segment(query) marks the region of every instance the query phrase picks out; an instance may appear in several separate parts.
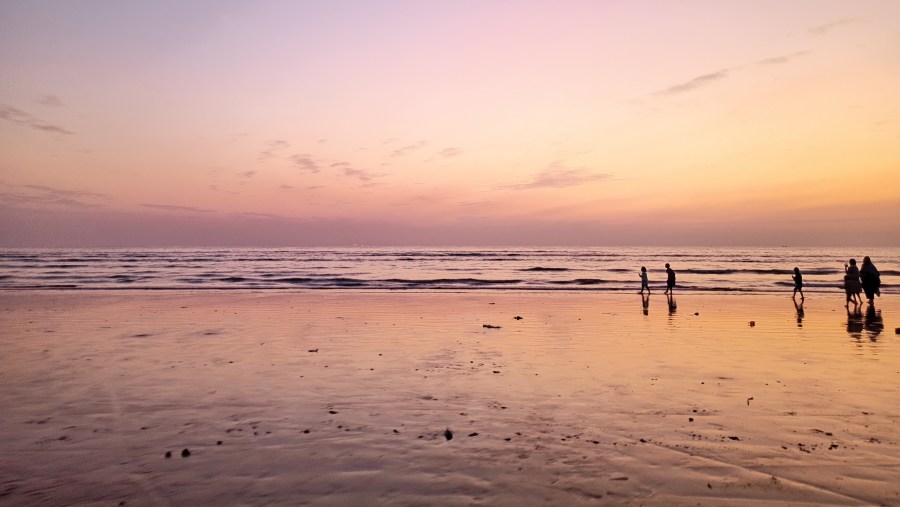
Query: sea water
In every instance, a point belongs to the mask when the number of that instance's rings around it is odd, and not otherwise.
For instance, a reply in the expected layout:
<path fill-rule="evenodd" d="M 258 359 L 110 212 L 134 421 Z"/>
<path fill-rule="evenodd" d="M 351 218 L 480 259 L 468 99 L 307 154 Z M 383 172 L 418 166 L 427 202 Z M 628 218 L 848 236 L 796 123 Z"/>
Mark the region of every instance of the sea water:
<path fill-rule="evenodd" d="M 899 292 L 894 279 L 900 275 L 900 248 L 787 248 L 656 247 L 498 248 L 349 247 L 345 248 L 220 248 L 0 249 L 0 289 L 188 289 L 252 289 L 257 290 L 292 289 L 469 290 L 522 290 L 639 291 L 641 266 L 648 268 L 651 289 L 664 289 L 666 262 L 676 271 L 678 291 L 771 293 L 792 291 L 794 266 L 802 271 L 805 292 L 841 291 L 845 262 L 854 257 L 860 264 L 863 256 L 869 255 L 881 273 L 883 293 Z"/>

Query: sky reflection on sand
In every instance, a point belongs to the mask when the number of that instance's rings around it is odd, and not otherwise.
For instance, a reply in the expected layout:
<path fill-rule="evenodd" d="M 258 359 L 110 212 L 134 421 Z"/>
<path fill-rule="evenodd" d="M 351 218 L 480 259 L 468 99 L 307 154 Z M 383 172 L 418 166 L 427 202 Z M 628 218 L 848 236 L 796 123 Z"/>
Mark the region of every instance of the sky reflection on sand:
<path fill-rule="evenodd" d="M 797 309 L 788 296 L 677 295 L 677 311 L 670 315 L 664 295 L 651 295 L 646 316 L 640 295 L 502 293 L 341 293 L 67 294 L 58 292 L 3 294 L 0 403 L 6 408 L 2 491 L 12 502 L 29 504 L 110 501 L 196 503 L 343 503 L 456 504 L 517 502 L 584 503 L 638 498 L 650 503 L 797 502 L 850 504 L 860 502 L 892 504 L 900 501 L 895 472 L 900 464 L 897 376 L 900 348 L 892 330 L 900 309 L 893 299 L 877 302 L 885 332 L 847 316 L 840 295 L 806 298 L 801 328 L 797 326 Z M 190 458 L 179 457 L 182 448 L 191 448 Z"/>

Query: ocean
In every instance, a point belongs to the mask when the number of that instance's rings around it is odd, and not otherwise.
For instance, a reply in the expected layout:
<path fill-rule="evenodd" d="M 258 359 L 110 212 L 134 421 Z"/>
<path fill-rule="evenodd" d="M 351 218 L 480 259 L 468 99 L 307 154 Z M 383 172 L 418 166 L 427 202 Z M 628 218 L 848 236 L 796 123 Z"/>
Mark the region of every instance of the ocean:
<path fill-rule="evenodd" d="M 324 289 L 441 290 L 639 291 L 641 265 L 648 268 L 651 289 L 663 290 L 665 283 L 665 263 L 670 263 L 677 274 L 678 291 L 756 293 L 791 292 L 793 267 L 802 270 L 806 292 L 841 291 L 844 264 L 851 256 L 859 261 L 869 254 L 882 276 L 883 293 L 899 292 L 893 279 L 900 274 L 900 248 L 875 248 L 862 251 L 846 248 L 592 247 L 577 248 L 349 247 L 345 248 L 220 248 L 0 249 L 0 290 L 43 289 L 85 290 L 96 289 L 168 290 L 237 289 L 250 290 Z"/>

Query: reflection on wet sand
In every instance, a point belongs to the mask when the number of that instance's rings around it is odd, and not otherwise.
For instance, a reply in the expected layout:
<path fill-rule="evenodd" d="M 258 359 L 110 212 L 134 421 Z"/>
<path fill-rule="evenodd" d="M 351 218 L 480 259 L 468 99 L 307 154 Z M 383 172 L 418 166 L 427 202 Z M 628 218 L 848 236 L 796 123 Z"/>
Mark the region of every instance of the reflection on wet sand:
<path fill-rule="evenodd" d="M 884 329 L 884 324 L 881 310 L 876 309 L 873 303 L 869 302 L 864 320 L 864 327 L 871 341 L 876 341 L 878 337 Z"/>
<path fill-rule="evenodd" d="M 802 327 L 802 322 L 805 316 L 805 311 L 803 307 L 803 301 L 802 297 L 799 302 L 795 299 L 793 299 L 794 304 L 796 312 L 796 319 L 798 327 Z"/>
<path fill-rule="evenodd" d="M 895 379 L 900 357 L 900 339 L 878 333 L 878 342 L 848 340 L 840 309 L 844 294 L 811 298 L 813 313 L 799 330 L 782 296 L 681 294 L 681 313 L 668 297 L 670 311 L 637 316 L 632 294 L 550 293 L 201 292 L 113 293 L 98 291 L 71 296 L 59 293 L 0 293 L 0 404 L 3 408 L 0 505 L 260 505 L 398 505 L 525 504 L 568 505 L 627 504 L 676 505 L 900 505 L 896 468 L 900 460 L 900 410 Z M 847 329 L 862 337 L 884 331 L 883 313 L 900 315 L 900 301 L 890 298 L 878 307 L 847 312 Z"/>
<path fill-rule="evenodd" d="M 846 329 L 848 334 L 854 339 L 858 341 L 862 340 L 864 334 L 870 341 L 875 342 L 884 330 L 884 322 L 881 310 L 876 308 L 874 304 L 869 303 L 864 315 L 862 309 L 863 303 L 847 305 L 847 314 Z"/>
<path fill-rule="evenodd" d="M 854 340 L 861 340 L 862 338 L 863 327 L 862 314 L 859 304 L 854 304 L 850 305 L 846 305 L 847 313 L 846 331 Z"/>
<path fill-rule="evenodd" d="M 649 293 L 645 294 L 642 293 L 642 311 L 643 315 L 648 316 L 649 314 L 649 298 L 650 294 Z"/>

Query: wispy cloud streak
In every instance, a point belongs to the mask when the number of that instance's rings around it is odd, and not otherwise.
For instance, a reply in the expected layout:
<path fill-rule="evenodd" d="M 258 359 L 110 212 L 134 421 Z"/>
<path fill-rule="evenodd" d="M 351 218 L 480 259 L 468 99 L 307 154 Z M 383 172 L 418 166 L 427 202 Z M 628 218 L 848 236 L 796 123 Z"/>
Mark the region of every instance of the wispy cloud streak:
<path fill-rule="evenodd" d="M 164 204 L 160 204 L 142 203 L 141 206 L 153 209 L 176 212 L 198 212 L 205 213 L 212 212 L 215 210 L 199 208 L 190 206 L 170 205 Z"/>
<path fill-rule="evenodd" d="M 810 33 L 817 35 L 825 35 L 834 30 L 840 28 L 855 24 L 858 22 L 858 18 L 844 18 L 810 28 Z"/>
<path fill-rule="evenodd" d="M 685 82 L 668 87 L 654 93 L 654 95 L 666 96 L 687 93 L 699 88 L 724 79 L 729 76 L 729 70 L 723 69 L 715 72 L 698 76 Z"/>
<path fill-rule="evenodd" d="M 801 51 L 789 54 L 780 56 L 763 59 L 756 62 L 761 65 L 782 65 L 790 62 L 804 56 L 808 55 L 811 52 L 807 51 Z"/>
<path fill-rule="evenodd" d="M 68 190 L 39 185 L 12 185 L 13 191 L 0 192 L 0 203 L 7 205 L 14 206 L 61 207 L 79 209 L 100 207 L 97 203 L 85 202 L 90 200 L 107 199 L 107 195 L 90 191 Z"/>
<path fill-rule="evenodd" d="M 290 161 L 298 168 L 302 170 L 314 173 L 318 173 L 320 170 L 320 166 L 310 154 L 295 154 L 290 157 Z"/>
<path fill-rule="evenodd" d="M 562 188 L 571 187 L 593 182 L 610 179 L 612 175 L 604 173 L 595 173 L 585 168 L 576 168 L 572 169 L 564 167 L 562 164 L 557 163 L 551 165 L 543 171 L 535 175 L 532 181 L 526 183 L 503 186 L 499 188 L 522 190 L 546 188 Z"/>
<path fill-rule="evenodd" d="M 0 118 L 16 125 L 32 129 L 55 134 L 71 135 L 75 133 L 59 126 L 50 124 L 26 112 L 4 104 L 0 104 Z"/>
<path fill-rule="evenodd" d="M 427 145 L 426 141 L 419 141 L 419 142 L 396 149 L 389 155 L 392 157 L 400 157 L 406 155 L 411 152 L 419 150 Z"/>

